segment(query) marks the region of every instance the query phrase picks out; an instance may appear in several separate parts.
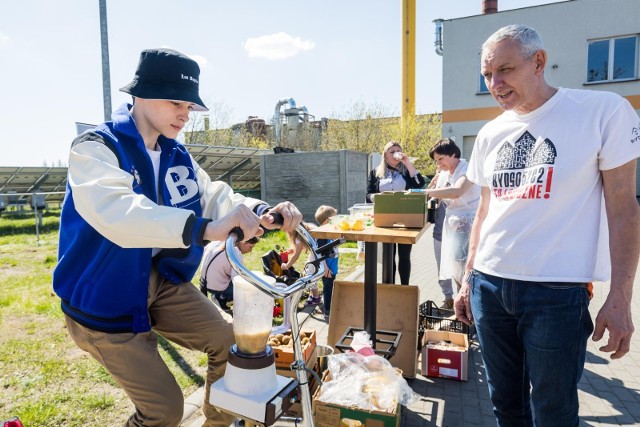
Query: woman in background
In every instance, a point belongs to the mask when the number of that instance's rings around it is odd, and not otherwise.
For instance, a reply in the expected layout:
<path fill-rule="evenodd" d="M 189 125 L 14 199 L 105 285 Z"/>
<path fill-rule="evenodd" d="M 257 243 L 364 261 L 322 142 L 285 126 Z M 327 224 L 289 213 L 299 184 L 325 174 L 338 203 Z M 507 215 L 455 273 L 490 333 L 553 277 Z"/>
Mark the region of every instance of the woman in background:
<path fill-rule="evenodd" d="M 373 202 L 375 194 L 386 191 L 404 191 L 410 189 L 424 188 L 425 182 L 424 178 L 416 169 L 410 159 L 403 151 L 399 143 L 394 141 L 390 141 L 385 146 L 382 153 L 382 160 L 376 169 L 371 171 L 368 179 L 367 194 L 366 198 L 367 202 Z M 396 244 L 394 248 L 393 276 L 395 277 L 396 268 L 395 257 L 396 251 L 398 255 L 398 270 L 401 284 L 408 285 L 410 280 L 411 264 L 410 257 L 412 244 Z"/>
<path fill-rule="evenodd" d="M 436 161 L 438 167 L 441 171 L 438 184 L 445 187 L 433 189 L 427 189 L 428 196 L 444 200 L 446 207 L 443 230 L 439 279 L 443 280 L 452 279 L 456 284 L 458 291 L 461 286 L 464 273 L 464 266 L 467 258 L 470 233 L 480 198 L 480 187 L 467 180 L 466 173 L 468 165 L 466 160 L 461 158 L 461 151 L 452 139 L 446 138 L 438 141 L 430 151 L 431 158 Z M 450 304 L 445 300 L 446 306 Z"/>
<path fill-rule="evenodd" d="M 434 255 L 435 255 L 440 287 L 443 293 L 445 299 L 441 307 L 445 309 L 453 309 L 453 289 L 451 279 L 441 279 L 440 274 L 441 258 L 442 238 L 444 223 L 446 212 L 446 202 L 437 198 L 433 198 L 437 204 L 434 221 L 433 233 Z M 443 172 L 437 167 L 435 175 L 427 187 L 427 192 L 432 189 L 437 189 L 446 187 L 449 174 Z M 433 157 L 435 146 L 430 149 L 430 157 Z"/>

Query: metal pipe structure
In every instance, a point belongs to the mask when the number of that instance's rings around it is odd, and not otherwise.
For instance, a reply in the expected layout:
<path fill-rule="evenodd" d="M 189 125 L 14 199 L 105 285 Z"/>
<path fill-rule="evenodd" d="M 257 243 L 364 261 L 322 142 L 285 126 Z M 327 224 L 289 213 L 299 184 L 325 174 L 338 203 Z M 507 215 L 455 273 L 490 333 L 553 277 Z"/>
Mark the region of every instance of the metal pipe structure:
<path fill-rule="evenodd" d="M 440 18 L 432 21 L 435 25 L 435 39 L 434 43 L 435 49 L 435 53 L 442 57 L 443 53 L 443 22 L 444 20 Z"/>
<path fill-rule="evenodd" d="M 111 96 L 110 77 L 109 55 L 108 40 L 106 0 L 99 0 L 100 29 L 101 37 L 102 70 L 103 86 L 103 98 L 104 120 L 108 122 L 111 118 L 112 110 Z"/>
<path fill-rule="evenodd" d="M 288 103 L 290 108 L 296 108 L 295 100 L 292 98 L 284 98 L 279 100 L 275 107 L 274 116 L 274 124 L 275 146 L 281 146 L 281 127 L 282 125 L 280 119 L 280 110 L 282 106 Z"/>
<path fill-rule="evenodd" d="M 402 124 L 403 130 L 407 118 L 415 115 L 415 40 L 416 18 L 416 0 L 403 0 L 402 3 Z"/>

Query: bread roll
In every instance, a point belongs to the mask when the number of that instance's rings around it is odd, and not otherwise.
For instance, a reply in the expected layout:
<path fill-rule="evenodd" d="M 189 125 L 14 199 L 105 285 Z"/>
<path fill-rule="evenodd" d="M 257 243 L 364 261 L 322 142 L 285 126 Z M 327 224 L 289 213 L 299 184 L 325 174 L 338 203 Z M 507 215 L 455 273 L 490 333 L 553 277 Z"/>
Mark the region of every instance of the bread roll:
<path fill-rule="evenodd" d="M 363 425 L 361 421 L 346 418 L 342 418 L 340 421 L 340 427 L 362 427 Z"/>

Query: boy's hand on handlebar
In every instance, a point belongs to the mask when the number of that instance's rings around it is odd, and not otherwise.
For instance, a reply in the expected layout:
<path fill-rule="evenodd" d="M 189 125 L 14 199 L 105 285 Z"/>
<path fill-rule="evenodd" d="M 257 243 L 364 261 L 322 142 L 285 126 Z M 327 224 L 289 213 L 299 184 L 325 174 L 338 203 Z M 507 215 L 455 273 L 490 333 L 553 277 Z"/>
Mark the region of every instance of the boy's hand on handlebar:
<path fill-rule="evenodd" d="M 247 205 L 237 205 L 223 217 L 217 220 L 210 222 L 207 226 L 204 235 L 204 240 L 215 241 L 225 241 L 234 227 L 239 227 L 243 233 L 243 240 L 247 240 L 255 236 L 261 236 L 265 231 L 260 227 L 261 219 Z"/>
<path fill-rule="evenodd" d="M 262 226 L 267 229 L 274 229 L 279 228 L 284 231 L 294 231 L 302 221 L 302 215 L 295 205 L 290 202 L 281 202 L 270 209 L 267 213 L 263 214 L 260 218 Z M 274 219 L 271 213 L 279 213 L 283 219 L 283 223 L 281 226 L 274 223 Z"/>

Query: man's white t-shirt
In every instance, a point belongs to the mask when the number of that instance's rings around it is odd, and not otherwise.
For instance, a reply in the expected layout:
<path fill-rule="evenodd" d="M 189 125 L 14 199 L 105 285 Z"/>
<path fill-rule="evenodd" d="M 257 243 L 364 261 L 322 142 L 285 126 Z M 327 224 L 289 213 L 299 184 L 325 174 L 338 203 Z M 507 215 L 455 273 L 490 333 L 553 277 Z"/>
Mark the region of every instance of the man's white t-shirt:
<path fill-rule="evenodd" d="M 560 88 L 554 96 L 535 111 L 520 115 L 508 110 L 483 127 L 477 137 L 467 173 L 468 179 L 491 190 L 489 210 L 482 227 L 474 267 L 485 273 L 511 279 L 535 281 L 583 282 L 608 280 L 610 273 L 608 236 L 602 187 L 601 171 L 616 168 L 640 156 L 640 119 L 627 100 L 613 93 Z"/>

